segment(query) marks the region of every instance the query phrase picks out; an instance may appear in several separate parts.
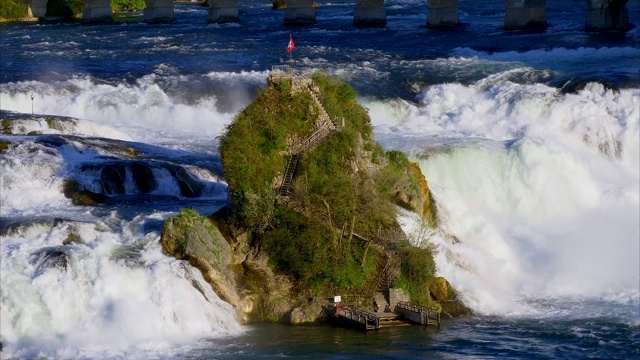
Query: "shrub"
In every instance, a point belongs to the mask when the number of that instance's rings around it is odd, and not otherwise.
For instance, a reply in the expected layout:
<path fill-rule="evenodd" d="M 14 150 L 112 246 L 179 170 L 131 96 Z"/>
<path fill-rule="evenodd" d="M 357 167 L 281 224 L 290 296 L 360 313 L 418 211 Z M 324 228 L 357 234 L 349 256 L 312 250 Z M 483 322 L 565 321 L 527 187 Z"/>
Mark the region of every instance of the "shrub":
<path fill-rule="evenodd" d="M 0 0 L 0 18 L 5 19 L 14 20 L 18 20 L 27 17 L 28 13 L 28 5 L 21 1 L 9 0 Z"/>
<path fill-rule="evenodd" d="M 138 11 L 144 9 L 146 5 L 144 0 L 111 0 L 111 6 L 114 13 L 120 13 L 124 11 Z"/>
<path fill-rule="evenodd" d="M 402 258 L 401 269 L 401 276 L 395 281 L 394 286 L 404 289 L 410 296 L 412 301 L 418 304 L 426 306 L 433 306 L 434 304 L 430 297 L 428 286 L 435 280 L 436 267 L 433 255 L 435 249 L 430 246 L 422 248 L 405 245 L 400 253 Z"/>

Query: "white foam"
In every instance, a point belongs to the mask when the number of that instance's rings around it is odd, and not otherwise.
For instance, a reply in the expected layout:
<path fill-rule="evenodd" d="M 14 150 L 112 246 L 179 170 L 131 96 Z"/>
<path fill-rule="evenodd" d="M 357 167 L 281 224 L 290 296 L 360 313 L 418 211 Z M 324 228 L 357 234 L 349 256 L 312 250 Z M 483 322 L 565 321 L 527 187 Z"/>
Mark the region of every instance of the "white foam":
<path fill-rule="evenodd" d="M 0 201 L 2 205 L 0 210 L 2 214 L 6 215 L 15 209 L 34 209 L 38 207 L 44 208 L 65 205 L 69 203 L 60 190 L 62 185 L 60 176 L 65 170 L 65 162 L 57 152 L 42 145 L 29 142 L 25 142 L 4 152 L 0 160 Z"/>
<path fill-rule="evenodd" d="M 448 278 L 475 310 L 486 314 L 537 315 L 544 311 L 539 298 L 631 298 L 632 304 L 639 303 L 638 286 L 640 279 L 640 178 L 639 163 L 640 91 L 636 89 L 610 91 L 598 84 L 589 84 L 580 93 L 563 95 L 544 85 L 519 85 L 505 81 L 498 75 L 469 86 L 446 84 L 424 88 L 419 106 L 402 101 L 365 103 L 373 119 L 377 135 L 387 147 L 400 148 L 419 161 L 438 205 L 441 229 L 430 238 L 438 247 L 437 263 L 440 274 Z M 624 315 L 630 318 L 637 315 L 637 309 Z"/>
<path fill-rule="evenodd" d="M 57 358 L 95 357 L 125 357 L 142 349 L 162 349 L 166 351 L 176 344 L 191 343 L 198 339 L 234 335 L 242 331 L 231 306 L 221 301 L 204 280 L 201 274 L 183 262 L 164 256 L 161 252 L 158 233 L 143 234 L 141 230 L 145 217 L 161 219 L 168 215 L 159 213 L 150 216 L 142 215 L 129 222 L 114 217 L 115 227 L 94 218 L 95 223 L 60 223 L 49 228 L 45 225 L 30 226 L 0 238 L 2 246 L 2 288 L 12 290 L 3 293 L 1 310 L 2 314 L 3 356 L 26 358 L 49 356 Z M 29 260 L 32 251 L 49 246 L 59 246 L 70 232 L 78 233 L 85 243 L 64 246 L 69 255 L 67 270 L 52 268 L 38 273 Z M 130 262 L 118 256 L 118 248 L 129 247 L 138 253 Z M 198 283 L 202 293 L 191 284 Z"/>
<path fill-rule="evenodd" d="M 30 113 L 32 105 L 31 95 L 34 96 L 33 105 L 34 113 L 67 116 L 90 120 L 125 132 L 132 140 L 152 143 L 156 143 L 164 138 L 190 138 L 207 136 L 212 139 L 219 135 L 238 110 L 250 103 L 251 97 L 248 90 L 243 87 L 244 96 L 239 93 L 231 100 L 236 102 L 231 104 L 232 112 L 218 111 L 218 99 L 213 95 L 204 95 L 190 103 L 169 96 L 158 83 L 158 75 L 152 74 L 141 78 L 135 84 L 121 83 L 97 83 L 87 77 L 76 77 L 60 83 L 48 84 L 33 81 L 16 83 L 6 86 L 0 94 L 3 109 L 20 112 Z M 222 81 L 228 79 L 231 83 L 254 84 L 266 82 L 266 73 L 245 72 L 203 75 L 210 79 Z M 187 84 L 192 79 L 183 79 L 177 75 L 164 77 L 169 84 Z M 160 67 L 159 71 L 166 72 L 166 68 Z M 102 136 L 113 135 L 108 133 Z"/>

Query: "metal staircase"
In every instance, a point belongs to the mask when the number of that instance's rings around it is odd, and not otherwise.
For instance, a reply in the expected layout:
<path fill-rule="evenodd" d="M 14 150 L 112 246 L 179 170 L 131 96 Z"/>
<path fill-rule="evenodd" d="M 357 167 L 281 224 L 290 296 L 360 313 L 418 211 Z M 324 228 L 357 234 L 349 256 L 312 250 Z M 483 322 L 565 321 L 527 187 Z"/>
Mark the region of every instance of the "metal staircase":
<path fill-rule="evenodd" d="M 293 177 L 301 154 L 295 154 L 291 155 L 288 161 L 283 181 L 279 191 L 279 194 L 283 196 L 287 196 L 290 194 L 290 190 L 289 190 L 291 183 Z"/>
<path fill-rule="evenodd" d="M 302 140 L 290 146 L 287 151 L 290 156 L 286 166 L 282 183 L 279 190 L 279 194 L 283 196 L 288 196 L 293 194 L 290 189 L 291 183 L 299 160 L 303 152 L 314 147 L 328 136 L 332 132 L 337 130 L 337 126 L 328 114 L 325 108 L 318 97 L 320 89 L 310 83 L 305 89 L 311 96 L 319 111 L 319 114 L 315 121 L 316 129 L 314 132 Z"/>

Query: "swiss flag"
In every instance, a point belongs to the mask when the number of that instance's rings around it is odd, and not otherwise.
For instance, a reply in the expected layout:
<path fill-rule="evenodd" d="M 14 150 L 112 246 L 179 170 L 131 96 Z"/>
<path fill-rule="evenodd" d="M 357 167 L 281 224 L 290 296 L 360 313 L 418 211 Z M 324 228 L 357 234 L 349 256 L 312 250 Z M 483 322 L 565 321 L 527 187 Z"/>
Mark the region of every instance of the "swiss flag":
<path fill-rule="evenodd" d="M 295 47 L 294 42 L 290 34 L 290 38 L 287 48 L 287 50 L 290 54 L 294 48 Z"/>

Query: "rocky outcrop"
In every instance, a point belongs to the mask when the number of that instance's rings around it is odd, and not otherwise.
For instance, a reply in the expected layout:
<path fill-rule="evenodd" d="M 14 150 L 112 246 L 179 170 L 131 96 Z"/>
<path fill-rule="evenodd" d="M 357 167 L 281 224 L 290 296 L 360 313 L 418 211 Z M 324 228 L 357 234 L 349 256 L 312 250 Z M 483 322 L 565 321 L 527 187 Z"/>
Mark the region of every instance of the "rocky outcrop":
<path fill-rule="evenodd" d="M 391 298 L 423 304 L 433 302 L 427 289 L 436 271 L 431 248 L 410 246 L 397 220 L 396 204 L 418 213 L 433 226 L 437 226 L 435 208 L 427 182 L 418 165 L 409 161 L 404 153 L 397 151 L 386 152 L 375 142 L 367 113 L 355 101 L 355 94 L 349 86 L 323 74 L 315 74 L 313 80 L 282 75 L 270 78 L 267 89 L 250 105 L 240 113 L 220 140 L 220 157 L 228 187 L 229 205 L 210 217 L 199 216 L 194 210 L 184 210 L 167 220 L 161 240 L 165 252 L 179 259 L 184 259 L 202 271 L 206 279 L 221 298 L 232 304 L 245 322 L 254 319 L 300 324 L 317 321 L 327 296 L 358 293 L 369 299 L 379 289 L 384 275 L 384 283 L 391 286 Z M 292 175 L 291 191 L 277 197 L 284 169 L 289 173 L 287 152 L 296 139 L 311 138 L 318 130 L 320 107 L 325 108 L 327 118 L 339 120 L 339 128 L 307 151 Z M 387 253 L 397 251 L 404 249 L 397 257 L 397 275 L 389 276 L 392 265 Z M 293 85 L 304 80 L 307 85 L 314 84 L 314 90 L 292 91 Z M 407 293 L 392 287 L 402 272 L 408 274 L 397 286 L 406 289 Z"/>
<path fill-rule="evenodd" d="M 414 211 L 420 215 L 432 226 L 437 226 L 437 214 L 435 204 L 426 179 L 420 168 L 418 163 L 410 163 L 409 168 L 409 174 L 414 181 L 415 181 L 419 191 L 419 197 Z"/>
<path fill-rule="evenodd" d="M 247 233 L 222 222 L 216 222 L 218 215 L 227 211 L 223 210 L 211 217 L 202 216 L 192 209 L 182 209 L 180 213 L 170 218 L 165 222 L 161 239 L 163 250 L 168 254 L 187 261 L 202 272 L 205 279 L 219 296 L 236 308 L 240 320 L 246 322 L 256 318 L 269 321 L 282 321 L 296 324 L 315 321 L 319 313 L 299 300 L 299 296 L 292 295 L 293 284 L 286 276 L 275 273 L 268 264 L 268 256 L 258 248 L 249 246 Z"/>
<path fill-rule="evenodd" d="M 208 218 L 202 216 L 192 209 L 182 209 L 179 214 L 170 218 L 165 222 L 161 239 L 162 248 L 167 253 L 177 258 L 186 260 L 201 271 L 204 277 L 221 299 L 238 308 L 240 301 L 240 297 L 235 289 L 235 279 L 230 268 L 232 253 L 229 245 L 217 228 Z"/>
<path fill-rule="evenodd" d="M 410 180 L 406 182 L 397 182 L 394 191 L 394 200 L 397 204 L 418 214 L 432 227 L 437 227 L 437 210 L 426 179 L 420 168 L 419 163 L 409 162 L 407 168 L 406 172 Z"/>

